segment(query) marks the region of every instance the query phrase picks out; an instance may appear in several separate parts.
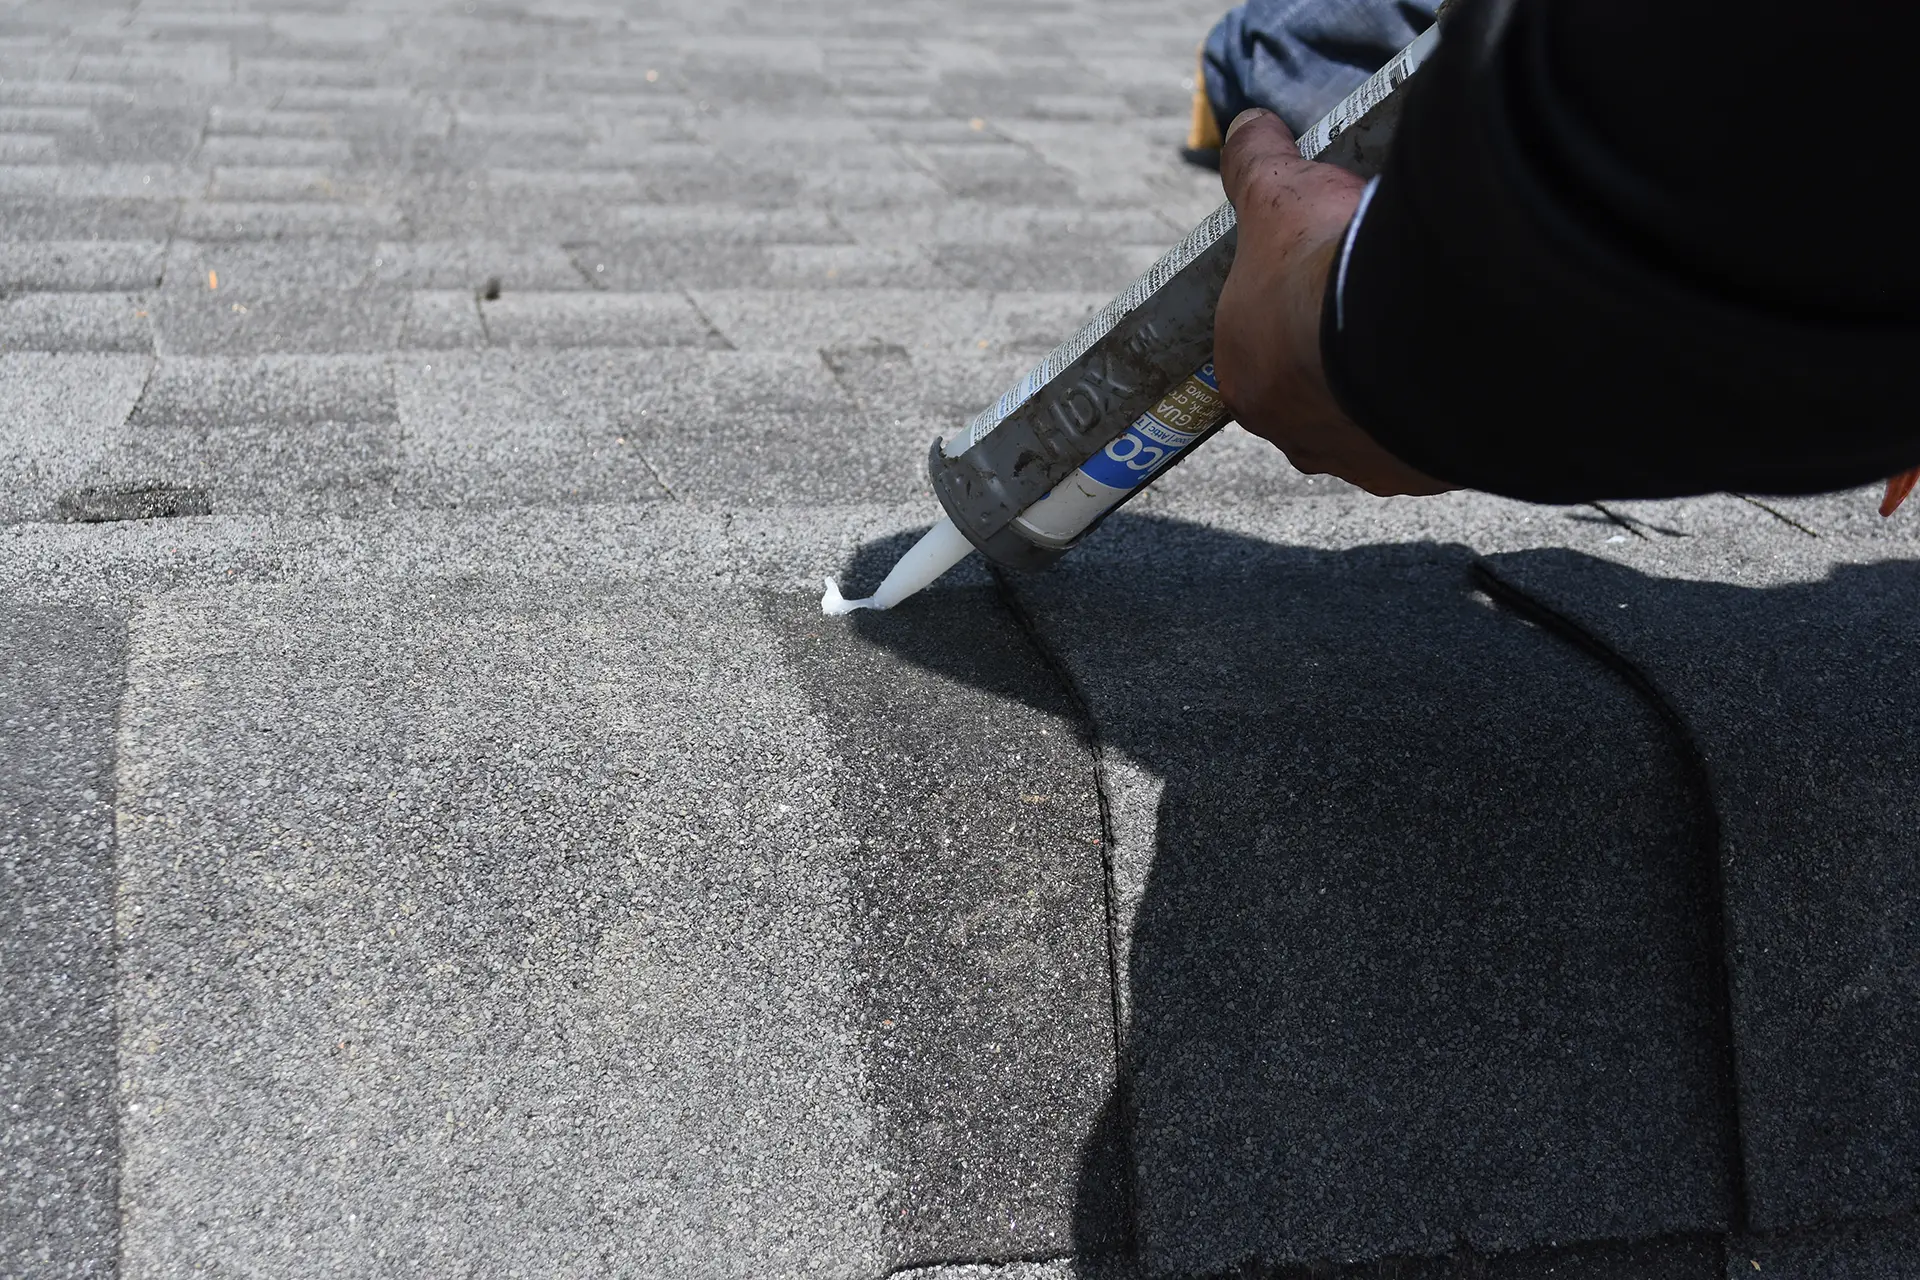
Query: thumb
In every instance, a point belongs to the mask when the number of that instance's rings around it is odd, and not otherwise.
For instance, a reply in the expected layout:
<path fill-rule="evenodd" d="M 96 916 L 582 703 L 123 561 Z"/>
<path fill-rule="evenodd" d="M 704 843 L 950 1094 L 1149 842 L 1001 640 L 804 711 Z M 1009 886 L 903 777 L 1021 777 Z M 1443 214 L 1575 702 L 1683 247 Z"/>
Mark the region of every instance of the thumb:
<path fill-rule="evenodd" d="M 1230 125 L 1222 145 L 1220 173 L 1225 192 L 1241 221 L 1249 218 L 1249 203 L 1260 203 L 1260 190 L 1269 182 L 1284 189 L 1297 171 L 1311 164 L 1301 157 L 1292 134 L 1277 114 L 1259 107 L 1239 112 Z"/>

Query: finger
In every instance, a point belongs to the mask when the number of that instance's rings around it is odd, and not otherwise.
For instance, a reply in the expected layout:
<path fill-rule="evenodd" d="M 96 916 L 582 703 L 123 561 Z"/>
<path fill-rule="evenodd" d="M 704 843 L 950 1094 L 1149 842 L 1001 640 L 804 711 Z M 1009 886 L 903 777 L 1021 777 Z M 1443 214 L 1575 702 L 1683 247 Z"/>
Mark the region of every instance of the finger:
<path fill-rule="evenodd" d="M 1241 217 L 1246 217 L 1257 184 L 1276 179 L 1283 181 L 1309 162 L 1301 158 L 1293 136 L 1278 116 L 1264 109 L 1252 108 L 1237 115 L 1228 129 L 1222 148 L 1220 173 L 1227 197 Z"/>

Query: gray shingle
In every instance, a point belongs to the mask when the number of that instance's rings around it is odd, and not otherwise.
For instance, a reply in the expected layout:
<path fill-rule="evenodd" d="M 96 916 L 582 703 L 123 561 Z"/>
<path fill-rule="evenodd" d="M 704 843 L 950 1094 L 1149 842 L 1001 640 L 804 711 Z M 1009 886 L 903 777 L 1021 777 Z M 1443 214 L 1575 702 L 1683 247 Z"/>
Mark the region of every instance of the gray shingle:
<path fill-rule="evenodd" d="M 1737 543 L 1681 538 L 1627 540 L 1608 552 L 1622 563 L 1546 553 L 1501 558 L 1497 573 L 1577 621 L 1648 674 L 1687 722 L 1717 795 L 1747 1189 L 1753 1226 L 1774 1230 L 1836 1217 L 1907 1212 L 1920 1205 L 1920 1181 L 1910 1154 L 1920 1147 L 1920 1121 L 1904 1103 L 1920 1066 L 1914 1046 L 1920 1022 L 1920 916 L 1906 845 L 1917 814 L 1910 780 L 1920 768 L 1920 744 L 1907 723 L 1917 659 L 1907 621 L 1920 602 L 1908 558 L 1883 544 L 1811 537 L 1757 514 L 1750 534 Z"/>
<path fill-rule="evenodd" d="M 876 1177 L 847 972 L 848 901 L 826 739 L 806 716 L 750 598 L 648 573 L 643 553 L 627 581 L 560 589 L 547 579 L 221 590 L 170 596 L 143 611 L 134 633 L 120 760 L 124 1130 L 122 1265 L 142 1274 L 214 1267 L 340 1276 L 459 1260 L 490 1271 L 656 1269 L 697 1276 L 873 1272 L 879 1255 Z"/>
<path fill-rule="evenodd" d="M 204 176 L 166 164 L 132 164 L 46 165 L 0 165 L 0 193 L 8 197 L 46 197 L 93 200 L 104 199 L 168 200 L 197 195 L 205 189 Z"/>
<path fill-rule="evenodd" d="M 243 355 L 297 352 L 324 354 L 391 351 L 398 345 L 408 303 L 407 293 L 396 289 L 366 288 L 347 291 L 321 287 L 224 287 L 216 291 L 192 282 L 170 288 L 151 300 L 160 350 L 168 355 Z"/>
<path fill-rule="evenodd" d="M 342 194 L 342 185 L 328 169 L 315 167 L 238 166 L 213 169 L 207 194 L 210 199 L 225 201 L 324 200 Z"/>
<path fill-rule="evenodd" d="M 222 86 L 233 80 L 231 52 L 223 42 L 182 42 L 159 45 L 130 45 L 119 53 L 82 54 L 75 59 L 75 79 L 105 83 L 137 85 L 152 82 L 174 82 L 203 87 Z"/>
<path fill-rule="evenodd" d="M 916 432 L 921 455 L 936 436 L 943 437 L 966 424 L 978 410 L 1014 384 L 1027 370 L 1026 358 L 973 351 L 957 358 L 940 353 L 913 353 L 891 342 L 827 346 L 820 355 L 848 395 L 880 421 Z"/>
<path fill-rule="evenodd" d="M 645 189 L 640 177 L 633 172 L 617 169 L 492 167 L 484 171 L 484 182 L 491 193 L 510 199 L 525 197 L 550 199 L 595 201 L 604 203 L 630 201 L 643 198 Z M 543 152 L 551 159 L 551 148 Z"/>
<path fill-rule="evenodd" d="M 1896 548 L 1912 548 L 1920 544 L 1915 528 L 1915 518 L 1920 509 L 1911 499 L 1890 518 L 1881 517 L 1877 510 L 1885 488 L 1880 484 L 1832 494 L 1799 497 L 1761 496 L 1745 499 L 1782 520 L 1818 536 L 1843 536 L 1851 541 L 1884 545 L 1891 551 Z"/>
<path fill-rule="evenodd" d="M 162 273 L 163 245 L 150 241 L 75 241 L 12 241 L 0 245 L 0 292 L 31 291 L 71 292 L 86 291 L 132 292 L 157 287 Z"/>
<path fill-rule="evenodd" d="M 430 350 L 487 346 L 488 342 L 475 293 L 467 290 L 439 290 L 435 291 L 415 291 L 409 296 L 407 315 L 400 342 L 402 348 Z"/>
<path fill-rule="evenodd" d="M 932 245 L 961 244 L 1023 246 L 1151 243 L 1171 246 L 1187 229 L 1189 224 L 1176 225 L 1148 210 L 1065 208 L 1002 205 L 985 202 L 952 200 L 884 213 L 841 212 L 836 218 L 865 243 L 899 239 Z"/>
<path fill-rule="evenodd" d="M 380 78 L 375 67 L 362 60 L 352 59 L 257 56 L 251 55 L 237 59 L 236 76 L 242 84 L 268 85 L 277 88 L 370 88 L 379 85 Z"/>
<path fill-rule="evenodd" d="M 729 243 L 845 243 L 848 238 L 826 211 L 810 208 L 741 208 L 734 205 L 679 203 L 654 205 L 640 204 L 623 207 L 619 212 L 620 223 L 632 235 L 646 237 L 663 236 L 703 240 L 716 246 Z"/>
<path fill-rule="evenodd" d="M 352 57 L 366 52 L 368 47 L 388 43 L 391 37 L 392 24 L 378 15 L 360 12 L 333 13 L 307 11 L 274 13 L 269 20 L 272 33 L 288 42 L 309 50 L 325 50 L 337 56 Z"/>
<path fill-rule="evenodd" d="M 730 343 L 745 350 L 771 350 L 888 343 L 913 349 L 980 350 L 983 341 L 991 348 L 998 333 L 990 319 L 991 295 L 976 291 L 849 288 L 835 291 L 803 290 L 699 290 L 694 299 Z"/>
<path fill-rule="evenodd" d="M 1444 1256 L 1386 1258 L 1342 1265 L 1329 1262 L 1282 1269 L 1274 1273 L 1288 1280 L 1727 1280 L 1721 1240 L 1711 1237 L 1674 1237 L 1651 1241 L 1626 1243 L 1600 1242 L 1490 1256 L 1459 1247 Z"/>
<path fill-rule="evenodd" d="M 401 110 L 413 105 L 414 94 L 407 88 L 398 86 L 352 87 L 293 85 L 278 94 L 276 105 L 281 108 L 302 111 L 346 112 L 376 112 Z"/>
<path fill-rule="evenodd" d="M 119 27 L 123 34 L 153 40 L 164 40 L 255 35 L 264 31 L 269 23 L 265 14 L 186 9 L 172 11 L 160 10 L 135 12 Z"/>
<path fill-rule="evenodd" d="M 6 201 L 10 242 L 96 240 L 137 241 L 141 240 L 164 241 L 178 212 L 172 203 L 137 199 L 90 199 L 7 195 Z"/>
<path fill-rule="evenodd" d="M 622 221 L 624 206 L 612 201 L 588 201 L 556 194 L 492 189 L 476 178 L 420 185 L 403 198 L 407 233 L 424 240 L 541 240 L 564 243 L 612 234 Z"/>
<path fill-rule="evenodd" d="M 1086 323 L 1112 296 L 1106 292 L 1022 290 L 997 292 L 993 297 L 989 317 L 992 332 L 988 335 L 989 348 L 1009 353 L 1025 353 L 1035 362 Z"/>
<path fill-rule="evenodd" d="M 499 279 L 504 290 L 559 290 L 590 287 L 566 250 L 555 244 L 516 244 L 485 241 L 387 241 L 376 246 L 372 278 L 384 284 L 421 289 L 480 289 L 488 279 Z"/>
<path fill-rule="evenodd" d="M 864 214 L 897 212 L 947 198 L 947 190 L 930 175 L 904 165 L 897 169 L 803 170 L 800 179 L 800 190 L 805 200 L 825 204 L 837 213 L 852 211 Z"/>
<path fill-rule="evenodd" d="M 639 239 L 620 235 L 589 237 L 570 246 L 583 278 L 590 278 L 596 288 L 635 291 L 654 291 L 676 288 L 760 288 L 774 284 L 773 255 L 778 245 L 710 239 L 699 236 L 650 236 Z M 827 245 L 819 247 L 843 249 L 844 245 Z"/>
<path fill-rule="evenodd" d="M 919 434 L 891 441 L 842 391 L 817 357 L 659 349 L 504 353 L 422 353 L 396 368 L 412 500 L 433 505 L 518 505 L 525 502 L 643 501 L 668 491 L 684 499 L 729 502 L 855 500 L 864 495 L 911 498 L 925 491 Z"/>
<path fill-rule="evenodd" d="M 163 426 L 214 428 L 245 425 L 267 430 L 276 425 L 295 427 L 328 421 L 391 423 L 398 420 L 391 374 L 385 361 L 359 357 L 269 356 L 254 358 L 169 358 L 158 362 L 132 422 L 139 429 Z"/>
<path fill-rule="evenodd" d="M 375 274 L 374 259 L 381 255 L 378 241 L 330 238 L 253 241 L 197 241 L 184 236 L 175 238 L 168 246 L 166 269 L 168 290 L 180 292 L 210 291 L 230 293 L 252 289 L 269 290 L 295 286 L 334 291 L 352 289 L 367 283 Z M 217 280 L 209 281 L 209 272 L 217 273 Z"/>
<path fill-rule="evenodd" d="M 0 596 L 0 1024 L 0 1108 L 0 1272 L 57 1278 L 111 1274 L 116 1252 L 118 1156 L 114 1002 L 114 722 L 121 685 L 124 619 L 111 607 L 76 607 L 10 593 Z"/>
<path fill-rule="evenodd" d="M 1006 144 L 964 143 L 960 144 L 924 143 L 912 146 L 910 151 L 954 197 L 1026 205 L 1068 205 L 1077 202 L 1073 179 L 1026 148 Z"/>
<path fill-rule="evenodd" d="M 1139 1243 L 1154 1270 L 1209 1272 L 1251 1255 L 1298 1260 L 1444 1252 L 1459 1238 L 1489 1251 L 1536 1247 L 1558 1240 L 1717 1230 L 1733 1211 L 1732 1114 L 1711 975 L 1710 876 L 1676 749 L 1647 705 L 1589 660 L 1473 599 L 1465 549 L 1412 541 L 1383 511 L 1363 533 L 1401 544 L 1327 552 L 1324 517 L 1281 506 L 1265 521 L 1270 542 L 1190 525 L 1121 517 L 1050 575 L 1019 579 L 1020 594 L 1088 700 L 1106 752 L 1158 784 L 1155 852 L 1137 901 L 1130 904 L 1128 1088 L 1108 1139 L 1133 1152 Z"/>
<path fill-rule="evenodd" d="M 407 301 L 403 290 L 372 283 L 378 251 L 374 243 L 359 239 L 219 242 L 181 239 L 169 248 L 165 290 L 153 302 L 161 349 L 170 355 L 372 352 L 390 350 L 397 344 Z"/>
<path fill-rule="evenodd" d="M 130 91 L 121 86 L 48 78 L 11 77 L 0 83 L 0 102 L 12 103 L 85 106 L 98 105 L 129 105 L 133 99 Z"/>
<path fill-rule="evenodd" d="M 928 93 L 916 91 L 925 81 L 917 75 L 882 75 L 877 76 L 841 77 L 842 101 L 848 110 L 857 116 L 882 124 L 899 121 L 943 116 L 943 111 Z"/>
<path fill-rule="evenodd" d="M 1757 1277 L 1771 1277 L 1775 1280 L 1911 1280 L 1920 1274 L 1920 1227 L 1910 1220 L 1902 1222 L 1868 1223 L 1765 1237 L 1737 1238 L 1728 1242 L 1724 1280 L 1753 1280 Z"/>
<path fill-rule="evenodd" d="M 1063 174 L 1069 175 L 1082 204 L 1129 208 L 1149 207 L 1158 191 L 1197 193 L 1216 205 L 1222 197 L 1220 182 L 1213 174 L 1182 162 L 1166 137 L 1181 127 L 1170 122 L 1116 120 L 1095 132 L 1080 124 L 1032 118 L 995 120 L 991 127 L 1026 146 Z"/>
<path fill-rule="evenodd" d="M 293 139 L 324 139 L 332 137 L 338 128 L 333 113 L 218 104 L 209 109 L 207 120 L 208 141 L 227 136 L 274 137 Z"/>
<path fill-rule="evenodd" d="M 188 167 L 203 137 L 205 112 L 199 104 L 168 104 L 147 93 L 139 107 L 112 105 L 95 106 L 93 128 L 62 133 L 59 140 L 62 159 L 68 164 L 104 166 L 140 166 L 143 179 L 159 165 Z M 162 180 L 156 175 L 153 183 L 143 183 L 139 195 L 160 195 L 152 188 Z"/>
<path fill-rule="evenodd" d="M 324 166 L 345 163 L 351 159 L 351 146 L 345 139 L 329 137 L 254 136 L 215 134 L 207 138 L 199 150 L 199 162 L 208 165 L 262 165 L 285 166 L 311 165 Z"/>
<path fill-rule="evenodd" d="M 153 349 L 153 328 L 149 312 L 150 300 L 139 295 L 112 293 L 22 293 L 0 298 L 0 350 L 19 352 L 147 352 Z"/>
<path fill-rule="evenodd" d="M 26 105 L 0 107 L 0 133 L 55 133 L 89 128 L 93 123 L 93 113 L 82 106 Z"/>
<path fill-rule="evenodd" d="M 1599 1243 L 1490 1258 L 1481 1263 L 1486 1280 L 1727 1280 L 1722 1242 L 1716 1238 L 1684 1237 L 1631 1243 Z M 1378 1280 L 1403 1280 L 1382 1267 Z M 1454 1271 L 1463 1277 L 1475 1276 L 1470 1264 Z"/>
<path fill-rule="evenodd" d="M 293 357 L 166 359 L 159 362 L 134 414 L 94 470 L 104 485 L 173 485 L 204 493 L 214 512 L 363 512 L 390 507 L 401 463 L 399 426 L 390 371 L 384 362 L 362 358 Z"/>
<path fill-rule="evenodd" d="M 57 144 L 50 135 L 0 132 L 0 164 L 33 163 L 43 163 L 53 160 L 57 154 Z"/>
<path fill-rule="evenodd" d="M 390 424 L 328 420 L 289 429 L 264 429 L 237 424 L 217 430 L 154 426 L 131 432 L 100 462 L 96 485 L 63 497 L 59 514 L 62 519 L 135 519 L 165 516 L 242 513 L 361 516 L 393 507 L 402 453 L 397 430 Z"/>
<path fill-rule="evenodd" d="M 152 362 L 143 356 L 76 354 L 0 354 L 0 522 L 49 517 L 59 493 L 86 483 L 117 437 L 137 399 Z"/>
<path fill-rule="evenodd" d="M 55 506 L 53 517 L 65 523 L 92 524 L 170 519 L 211 515 L 212 500 L 205 489 L 185 484 L 135 480 L 82 486 L 62 493 Z"/>
<path fill-rule="evenodd" d="M 892 1273 L 904 1280 L 1093 1280 L 1113 1274 L 1121 1274 L 1095 1264 L 1082 1266 L 1068 1259 L 1059 1261 L 940 1265 L 908 1269 Z"/>
<path fill-rule="evenodd" d="M 1113 1044 L 1099 822 L 1093 767 L 1068 694 L 988 587 L 944 590 L 913 617 L 862 615 L 854 628 L 820 616 L 809 599 L 778 609 L 787 651 L 843 765 L 835 796 L 857 845 L 853 853 L 855 959 L 869 1076 L 880 1109 L 878 1141 L 895 1181 L 882 1207 L 891 1264 L 901 1265 L 955 1257 L 1034 1256 L 1073 1250 L 1075 1206 L 1086 1182 L 1080 1148 L 1110 1090 Z M 1124 1194 L 1117 1164 L 1091 1179 L 1108 1196 Z"/>
<path fill-rule="evenodd" d="M 911 246 L 828 245 L 771 245 L 765 247 L 765 286 L 773 288 L 836 288 L 859 287 L 940 289 L 952 287 L 957 280 L 932 262 L 925 253 Z"/>
<path fill-rule="evenodd" d="M 1005 290 L 1065 290 L 1116 293 L 1131 283 L 1165 250 L 1151 247 L 1144 263 L 1125 246 L 1102 241 L 1061 245 L 952 244 L 935 246 L 928 252 L 933 261 L 952 281 L 965 287 Z"/>
<path fill-rule="evenodd" d="M 180 235 L 197 240 L 267 240 L 298 237 L 340 237 L 370 240 L 393 236 L 405 230 L 405 220 L 398 209 L 382 204 L 334 203 L 322 201 L 287 201 L 279 202 L 213 201 L 189 203 L 182 211 L 178 225 Z"/>
<path fill-rule="evenodd" d="M 503 291 L 498 298 L 480 304 L 489 338 L 494 344 L 512 347 L 717 347 L 725 344 L 682 293 L 636 293 Z"/>

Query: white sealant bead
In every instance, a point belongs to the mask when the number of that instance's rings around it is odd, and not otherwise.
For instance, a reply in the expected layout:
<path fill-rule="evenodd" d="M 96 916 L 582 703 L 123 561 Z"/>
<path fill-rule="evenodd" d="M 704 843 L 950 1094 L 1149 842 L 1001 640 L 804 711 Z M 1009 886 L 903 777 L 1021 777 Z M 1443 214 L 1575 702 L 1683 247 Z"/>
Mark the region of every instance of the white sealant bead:
<path fill-rule="evenodd" d="M 822 601 L 822 613 L 827 616 L 841 616 L 852 612 L 857 609 L 873 607 L 870 598 L 849 601 L 842 594 L 835 579 L 829 577 L 824 580 L 824 593 Z"/>

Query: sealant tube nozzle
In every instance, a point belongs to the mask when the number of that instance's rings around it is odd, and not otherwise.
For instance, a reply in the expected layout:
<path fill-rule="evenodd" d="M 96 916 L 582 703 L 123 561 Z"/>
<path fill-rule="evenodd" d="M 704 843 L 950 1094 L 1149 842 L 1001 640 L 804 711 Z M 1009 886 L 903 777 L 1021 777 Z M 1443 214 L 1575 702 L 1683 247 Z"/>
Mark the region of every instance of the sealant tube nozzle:
<path fill-rule="evenodd" d="M 843 597 L 834 579 L 825 579 L 822 613 L 829 616 L 843 615 L 862 608 L 889 609 L 925 588 L 966 557 L 975 548 L 948 518 L 943 517 L 895 565 L 871 597 L 849 600 Z"/>

